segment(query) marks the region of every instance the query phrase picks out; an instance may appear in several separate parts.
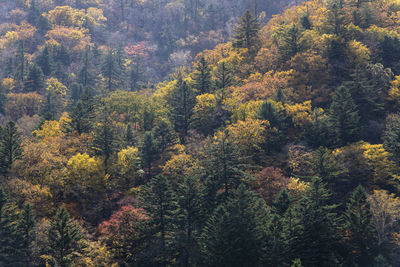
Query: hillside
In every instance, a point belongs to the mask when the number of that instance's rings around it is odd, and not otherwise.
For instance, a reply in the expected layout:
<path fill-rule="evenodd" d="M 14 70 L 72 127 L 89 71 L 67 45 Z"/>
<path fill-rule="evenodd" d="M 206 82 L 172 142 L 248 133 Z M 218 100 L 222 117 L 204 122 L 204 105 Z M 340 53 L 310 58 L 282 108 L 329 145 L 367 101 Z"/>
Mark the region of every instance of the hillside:
<path fill-rule="evenodd" d="M 1 127 L 0 142 L 0 266 L 335 266 L 400 266 L 400 2 L 396 0 L 336 0 L 303 2 L 267 19 L 287 3 L 242 1 L 235 7 L 231 1 L 70 1 L 3 1 L 0 46 L 2 62 L 0 96 Z M 164 24 L 175 37 L 167 51 L 168 42 L 157 30 L 163 30 Z M 183 60 L 186 49 L 192 56 Z M 169 77 L 159 83 L 151 84 L 165 76 Z"/>

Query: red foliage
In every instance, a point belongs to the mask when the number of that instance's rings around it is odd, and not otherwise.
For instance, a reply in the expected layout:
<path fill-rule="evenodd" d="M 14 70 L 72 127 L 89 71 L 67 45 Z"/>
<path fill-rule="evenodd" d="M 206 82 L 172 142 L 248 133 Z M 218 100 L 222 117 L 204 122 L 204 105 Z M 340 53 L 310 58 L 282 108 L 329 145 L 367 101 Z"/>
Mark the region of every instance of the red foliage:
<path fill-rule="evenodd" d="M 146 46 L 146 42 L 141 42 L 139 43 L 134 45 L 132 44 L 128 46 L 125 47 L 125 52 L 134 59 L 140 58 L 144 58 L 148 57 L 148 49 Z"/>
<path fill-rule="evenodd" d="M 259 192 L 260 196 L 264 198 L 264 199 L 268 204 L 272 203 L 275 197 L 282 189 L 286 188 L 286 186 L 289 182 L 289 178 L 284 176 L 281 169 L 273 167 L 266 167 L 255 175 L 256 176 L 256 180 L 254 184 L 256 192 Z"/>

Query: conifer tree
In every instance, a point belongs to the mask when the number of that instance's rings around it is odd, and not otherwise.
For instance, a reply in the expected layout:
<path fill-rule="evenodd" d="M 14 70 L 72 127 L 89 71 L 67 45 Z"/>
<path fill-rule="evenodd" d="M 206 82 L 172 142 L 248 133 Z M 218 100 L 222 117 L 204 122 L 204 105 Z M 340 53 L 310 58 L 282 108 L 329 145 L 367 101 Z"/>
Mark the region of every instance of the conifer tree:
<path fill-rule="evenodd" d="M 70 125 L 74 131 L 75 130 L 78 134 L 87 133 L 89 133 L 92 128 L 93 122 L 92 124 L 93 114 L 93 106 L 89 105 L 88 104 L 88 103 L 81 100 L 79 100 L 75 105 L 71 113 L 70 118 L 71 120 Z"/>
<path fill-rule="evenodd" d="M 110 48 L 106 56 L 102 65 L 102 73 L 104 77 L 106 80 L 106 89 L 110 92 L 116 89 L 117 85 L 118 87 L 118 82 L 120 78 L 121 72 L 119 66 L 118 60 L 116 58 L 116 52 L 111 49 Z"/>
<path fill-rule="evenodd" d="M 220 65 L 219 64 L 215 73 L 216 87 L 219 89 L 224 90 L 228 87 L 232 85 L 233 81 L 232 71 L 231 70 L 224 61 Z"/>
<path fill-rule="evenodd" d="M 24 82 L 25 76 L 25 71 L 26 73 L 25 66 L 25 50 L 24 41 L 21 40 L 18 44 L 18 49 L 16 57 L 16 71 L 14 75 L 14 76 L 17 81 Z"/>
<path fill-rule="evenodd" d="M 358 137 L 360 129 L 359 116 L 357 108 L 352 98 L 348 88 L 343 86 L 340 86 L 335 90 L 329 112 L 330 127 L 335 134 L 338 141 L 336 142 L 340 145 L 344 145 L 356 141 Z"/>
<path fill-rule="evenodd" d="M 198 253 L 197 242 L 199 235 L 203 216 L 202 203 L 202 187 L 198 177 L 188 176 L 177 185 L 177 193 L 178 212 L 179 214 L 177 222 L 177 231 L 178 233 L 177 242 L 179 246 L 180 253 L 182 254 L 181 263 L 182 266 L 193 266 L 199 256 Z"/>
<path fill-rule="evenodd" d="M 65 207 L 60 207 L 57 211 L 50 224 L 50 228 L 48 232 L 48 241 L 49 239 L 48 250 L 49 254 L 51 255 L 57 265 L 61 267 L 66 267 L 70 265 L 77 253 L 81 251 L 82 247 L 82 233 L 80 228 L 74 220 L 70 218 L 70 215 Z"/>
<path fill-rule="evenodd" d="M 46 45 L 43 49 L 40 55 L 36 58 L 36 62 L 39 67 L 40 67 L 42 71 L 45 76 L 50 76 L 53 71 L 54 62 L 53 60 L 53 56 L 48 45 Z"/>
<path fill-rule="evenodd" d="M 151 132 L 146 132 L 143 137 L 143 142 L 141 150 L 142 163 L 143 167 L 146 171 L 148 179 L 152 177 L 152 169 L 154 161 L 157 159 L 158 153 L 155 142 L 153 136 Z"/>
<path fill-rule="evenodd" d="M 0 143 L 0 152 L 1 172 L 6 173 L 13 163 L 16 160 L 20 158 L 22 153 L 21 144 L 21 137 L 19 132 L 14 122 L 10 121 L 5 125 L 1 132 Z"/>
<path fill-rule="evenodd" d="M 93 68 L 91 60 L 91 51 L 90 46 L 86 46 L 85 50 L 83 54 L 83 65 L 79 73 L 79 82 L 84 86 L 92 86 L 94 82 L 93 72 Z"/>
<path fill-rule="evenodd" d="M 185 137 L 187 136 L 191 119 L 193 112 L 193 108 L 195 104 L 195 96 L 193 90 L 187 85 L 185 81 L 180 77 L 177 82 L 176 86 L 172 91 L 169 103 L 171 108 L 170 112 L 171 114 L 171 119 L 174 125 L 176 132 L 180 135 L 181 143 L 185 143 Z"/>
<path fill-rule="evenodd" d="M 208 156 L 202 160 L 201 164 L 204 168 L 203 178 L 205 185 L 205 201 L 204 205 L 209 215 L 213 211 L 216 206 L 244 181 L 249 177 L 244 173 L 245 166 L 241 161 L 237 149 L 232 142 L 228 139 L 227 134 L 221 134 L 218 138 L 205 148 L 205 154 Z"/>
<path fill-rule="evenodd" d="M 199 241 L 202 254 L 202 266 L 258 266 L 262 263 L 263 251 L 265 244 L 265 231 L 264 227 L 267 217 L 267 215 L 264 202 L 252 192 L 247 189 L 243 184 L 233 191 L 229 198 L 219 205 L 208 220 L 204 227 Z"/>
<path fill-rule="evenodd" d="M 239 18 L 237 25 L 234 31 L 233 46 L 239 48 L 246 48 L 250 50 L 258 43 L 258 33 L 260 26 L 256 19 L 248 9 L 243 15 L 243 16 Z"/>
<path fill-rule="evenodd" d="M 6 97 L 7 91 L 5 87 L 3 85 L 1 81 L 0 84 L 0 113 L 4 115 L 5 113 L 5 106 L 7 98 Z"/>
<path fill-rule="evenodd" d="M 25 266 L 29 266 L 32 260 L 33 256 L 33 251 L 32 244 L 35 239 L 36 235 L 36 219 L 32 209 L 32 207 L 29 203 L 24 205 L 19 217 L 18 224 L 18 231 L 21 237 L 20 243 L 21 241 L 21 261 L 24 262 Z"/>
<path fill-rule="evenodd" d="M 125 142 L 127 146 L 134 146 L 136 143 L 137 142 L 136 137 L 132 129 L 132 127 L 130 123 L 129 122 L 126 129 L 125 138 Z"/>
<path fill-rule="evenodd" d="M 21 234 L 18 230 L 18 213 L 15 205 L 10 202 L 4 190 L 0 186 L 0 266 L 18 266 L 23 263 L 21 263 Z"/>
<path fill-rule="evenodd" d="M 282 43 L 279 47 L 279 50 L 283 60 L 285 61 L 290 59 L 299 52 L 301 51 L 301 41 L 300 43 L 301 33 L 299 28 L 296 24 L 292 24 L 291 26 L 287 28 L 282 37 Z"/>
<path fill-rule="evenodd" d="M 171 256 L 174 255 L 175 245 L 174 237 L 176 230 L 176 223 L 178 211 L 176 197 L 167 178 L 162 175 L 154 176 L 145 187 L 141 196 L 143 207 L 147 212 L 151 218 L 147 221 L 147 225 L 151 239 L 151 251 L 148 252 L 153 254 L 152 262 L 153 260 L 153 266 L 168 266 L 171 262 Z"/>
<path fill-rule="evenodd" d="M 395 114 L 390 116 L 386 119 L 386 128 L 383 133 L 382 138 L 385 149 L 391 153 L 398 162 L 400 161 L 400 116 L 399 114 Z"/>
<path fill-rule="evenodd" d="M 47 31 L 51 29 L 51 24 L 46 16 L 40 15 L 37 20 L 36 25 L 37 30 L 40 34 L 44 35 L 48 32 Z"/>
<path fill-rule="evenodd" d="M 349 253 L 349 264 L 356 266 L 368 266 L 372 264 L 376 251 L 374 245 L 378 243 L 374 236 L 374 229 L 372 225 L 372 214 L 370 210 L 370 205 L 367 199 L 367 194 L 362 186 L 358 186 L 354 191 L 347 203 L 345 215 L 346 223 L 346 228 L 349 232 L 346 242 L 349 246 L 347 250 Z"/>
<path fill-rule="evenodd" d="M 175 143 L 176 137 L 174 134 L 172 127 L 168 122 L 164 120 L 160 120 L 156 125 L 153 130 L 154 137 L 157 144 L 158 150 L 162 153 L 166 150 L 168 146 Z"/>
<path fill-rule="evenodd" d="M 336 266 L 337 254 L 337 245 L 340 238 L 339 233 L 340 222 L 337 214 L 333 211 L 338 207 L 332 203 L 330 191 L 326 189 L 322 179 L 318 177 L 313 177 L 310 187 L 294 208 L 293 213 L 286 213 L 284 232 L 288 248 L 287 260 L 293 260 L 299 258 L 305 266 Z"/>
<path fill-rule="evenodd" d="M 44 86 L 44 75 L 41 69 L 38 65 L 34 64 L 31 64 L 29 68 L 26 80 L 25 81 L 25 91 L 30 92 L 36 92 L 41 90 Z"/>
<path fill-rule="evenodd" d="M 115 144 L 114 127 L 111 120 L 106 107 L 103 107 L 100 112 L 99 117 L 100 123 L 98 123 L 94 129 L 93 143 L 93 147 L 97 155 L 101 155 L 104 159 L 104 163 L 107 169 L 109 159 L 113 154 L 115 150 Z"/>
<path fill-rule="evenodd" d="M 194 88 L 199 92 L 197 93 L 202 94 L 209 93 L 212 88 L 212 80 L 210 67 L 208 65 L 207 61 L 206 61 L 204 56 L 202 56 L 199 61 L 196 67 L 196 71 L 194 73 L 194 78 L 193 76 L 194 82 Z"/>

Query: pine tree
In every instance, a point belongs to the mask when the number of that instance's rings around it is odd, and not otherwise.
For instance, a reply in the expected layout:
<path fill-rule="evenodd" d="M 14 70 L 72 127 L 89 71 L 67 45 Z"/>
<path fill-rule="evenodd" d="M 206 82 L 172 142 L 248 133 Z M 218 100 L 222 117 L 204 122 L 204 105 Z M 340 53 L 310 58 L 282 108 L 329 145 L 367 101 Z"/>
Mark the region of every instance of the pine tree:
<path fill-rule="evenodd" d="M 110 158 L 113 154 L 115 150 L 115 144 L 114 127 L 110 119 L 107 108 L 103 106 L 103 108 L 100 112 L 99 116 L 100 123 L 98 123 L 94 129 L 93 144 L 94 149 L 96 154 L 102 156 L 104 159 L 104 165 L 108 168 L 108 162 Z"/>
<path fill-rule="evenodd" d="M 227 65 L 224 61 L 220 65 L 219 64 L 215 73 L 216 86 L 218 89 L 225 90 L 225 89 L 233 84 L 233 80 L 232 71 Z"/>
<path fill-rule="evenodd" d="M 92 86 L 94 83 L 94 76 L 92 72 L 93 72 L 93 68 L 91 60 L 91 51 L 90 46 L 87 45 L 84 52 L 83 57 L 83 65 L 78 75 L 79 75 L 79 82 L 84 86 Z"/>
<path fill-rule="evenodd" d="M 19 132 L 14 122 L 9 121 L 6 125 L 2 130 L 0 140 L 0 153 L 1 171 L 5 174 L 9 169 L 14 161 L 20 158 L 22 153 L 21 144 L 21 137 Z"/>
<path fill-rule="evenodd" d="M 352 194 L 347 203 L 345 215 L 346 223 L 346 228 L 349 232 L 346 242 L 349 246 L 347 250 L 349 253 L 349 264 L 356 266 L 369 266 L 372 264 L 376 251 L 373 245 L 378 243 L 374 236 L 374 229 L 372 225 L 372 214 L 370 210 L 370 205 L 367 199 L 367 194 L 362 186 L 358 186 Z"/>
<path fill-rule="evenodd" d="M 234 32 L 235 32 L 233 40 L 233 46 L 237 48 L 246 48 L 251 50 L 257 45 L 258 41 L 258 33 L 260 26 L 256 19 L 248 9 L 238 21 L 237 25 Z"/>
<path fill-rule="evenodd" d="M 41 14 L 39 9 L 37 5 L 35 0 L 33 0 L 30 2 L 30 6 L 28 16 L 28 22 L 32 25 L 36 25 L 37 22 Z"/>
<path fill-rule="evenodd" d="M 258 112 L 258 117 L 263 120 L 267 120 L 270 124 L 271 127 L 275 127 L 278 131 L 277 136 L 278 138 L 271 143 L 267 138 L 265 145 L 267 150 L 275 148 L 279 148 L 281 144 L 283 144 L 286 140 L 286 131 L 287 127 L 286 120 L 286 116 L 279 106 L 271 100 L 266 100 L 261 106 Z"/>
<path fill-rule="evenodd" d="M 287 28 L 282 37 L 282 43 L 279 47 L 279 50 L 282 57 L 283 61 L 289 60 L 295 55 L 299 52 L 301 51 L 301 41 L 300 43 L 301 34 L 300 30 L 296 24 L 292 24 L 291 26 Z"/>
<path fill-rule="evenodd" d="M 135 146 L 135 145 L 137 142 L 136 137 L 132 129 L 132 127 L 130 123 L 128 123 L 126 130 L 125 136 L 125 140 L 126 146 Z"/>
<path fill-rule="evenodd" d="M 187 136 L 191 119 L 193 112 L 193 108 L 195 104 L 195 96 L 193 90 L 187 85 L 185 81 L 180 77 L 177 82 L 177 86 L 173 89 L 169 103 L 171 108 L 170 113 L 171 111 L 171 119 L 174 125 L 176 131 L 180 136 L 182 144 L 185 142 L 185 137 Z"/>
<path fill-rule="evenodd" d="M 233 191 L 229 198 L 216 208 L 204 227 L 199 242 L 203 258 L 202 266 L 258 266 L 262 263 L 263 251 L 265 244 L 265 232 L 264 227 L 267 217 L 265 203 L 245 186 L 241 185 L 237 189 Z"/>
<path fill-rule="evenodd" d="M 359 116 L 357 108 L 352 98 L 348 88 L 343 86 L 339 86 L 335 91 L 330 108 L 329 113 L 330 127 L 335 134 L 337 138 L 339 145 L 344 145 L 356 141 L 358 137 L 360 129 Z"/>
<path fill-rule="evenodd" d="M 204 56 L 202 56 L 199 61 L 196 67 L 196 69 L 193 76 L 194 84 L 194 88 L 201 94 L 209 93 L 212 88 L 212 81 L 211 70 Z"/>
<path fill-rule="evenodd" d="M 181 256 L 180 261 L 182 266 L 193 266 L 198 257 L 197 240 L 199 236 L 201 224 L 203 216 L 201 207 L 202 201 L 202 187 L 198 177 L 190 176 L 186 176 L 183 181 L 178 184 L 177 189 L 177 193 L 178 213 L 179 213 L 177 225 L 178 238 L 177 243 L 178 243 Z"/>
<path fill-rule="evenodd" d="M 118 85 L 118 82 L 120 78 L 121 73 L 118 62 L 116 58 L 116 53 L 111 49 L 110 48 L 105 58 L 102 67 L 102 73 L 104 77 L 106 80 L 106 87 L 109 92 L 115 90 Z"/>
<path fill-rule="evenodd" d="M 153 177 L 145 187 L 141 196 L 143 208 L 148 212 L 150 218 L 147 222 L 147 224 L 151 238 L 151 251 L 148 252 L 153 254 L 153 266 L 166 266 L 170 264 L 172 255 L 174 255 L 175 247 L 174 237 L 176 230 L 177 211 L 178 212 L 176 197 L 167 178 L 161 175 Z"/>
<path fill-rule="evenodd" d="M 43 49 L 40 55 L 36 58 L 36 62 L 39 67 L 40 67 L 42 71 L 45 76 L 48 76 L 52 74 L 54 68 L 53 67 L 54 65 L 53 56 L 48 45 L 46 45 Z"/>
<path fill-rule="evenodd" d="M 65 66 L 69 66 L 71 62 L 71 58 L 70 53 L 66 47 L 62 44 L 59 46 L 57 46 L 53 49 L 55 49 L 54 53 L 55 53 L 54 57 L 54 61 L 56 61 L 60 63 Z"/>
<path fill-rule="evenodd" d="M 18 231 L 21 236 L 20 244 L 21 242 L 21 261 L 24 262 L 25 266 L 29 266 L 32 260 L 33 252 L 32 244 L 36 237 L 36 219 L 32 209 L 32 207 L 29 203 L 24 205 L 19 217 L 18 224 Z"/>
<path fill-rule="evenodd" d="M 154 109 L 150 106 L 148 106 L 148 105 L 144 107 L 143 114 L 143 118 L 142 127 L 144 131 L 150 131 L 152 130 L 155 117 L 155 113 Z"/>
<path fill-rule="evenodd" d="M 51 28 L 51 24 L 46 16 L 40 15 L 37 20 L 36 26 L 37 30 L 40 34 L 45 35 Z"/>
<path fill-rule="evenodd" d="M 147 177 L 150 178 L 152 177 L 152 169 L 154 161 L 157 159 L 158 153 L 154 140 L 153 136 L 151 132 L 146 132 L 143 137 L 143 142 L 141 150 L 141 155 L 143 168 L 146 170 Z"/>
<path fill-rule="evenodd" d="M 176 137 L 174 134 L 172 127 L 168 122 L 164 120 L 160 120 L 156 125 L 153 130 L 153 134 L 157 144 L 158 150 L 162 153 L 166 150 L 168 146 L 175 143 Z"/>
<path fill-rule="evenodd" d="M 202 160 L 201 164 L 204 168 L 203 178 L 205 186 L 205 201 L 204 205 L 209 215 L 219 203 L 229 195 L 231 191 L 237 188 L 245 179 L 250 177 L 244 172 L 246 166 L 242 164 L 237 149 L 229 139 L 226 134 L 222 134 L 219 138 L 213 141 L 210 145 L 205 148 L 205 154 L 208 156 Z"/>
<path fill-rule="evenodd" d="M 78 134 L 87 133 L 89 133 L 92 128 L 93 123 L 92 121 L 94 116 L 93 111 L 93 106 L 89 105 L 87 105 L 88 103 L 81 100 L 79 100 L 75 105 L 71 113 L 70 118 L 71 120 L 70 125 L 74 131 L 75 130 Z"/>
<path fill-rule="evenodd" d="M 329 117 L 324 114 L 318 109 L 314 109 L 312 116 L 312 122 L 306 128 L 303 136 L 306 142 L 312 147 L 317 148 L 321 146 L 326 147 L 331 147 L 337 142 L 337 138 L 330 128 Z"/>
<path fill-rule="evenodd" d="M 287 260 L 293 260 L 299 258 L 305 266 L 336 266 L 337 245 L 339 240 L 339 230 L 340 222 L 337 215 L 334 211 L 338 206 L 331 203 L 331 195 L 330 191 L 326 189 L 320 177 L 313 177 L 310 187 L 294 208 L 293 212 L 286 213 L 284 229 L 288 249 L 287 254 Z"/>
<path fill-rule="evenodd" d="M 276 196 L 274 201 L 272 205 L 273 212 L 279 215 L 279 216 L 283 216 L 288 209 L 290 204 L 290 199 L 288 193 L 289 192 L 285 189 L 284 189 Z"/>
<path fill-rule="evenodd" d="M 6 96 L 7 92 L 6 88 L 3 85 L 1 81 L 0 84 L 0 113 L 4 115 L 5 115 L 5 105 L 7 100 Z"/>
<path fill-rule="evenodd" d="M 15 74 L 14 76 L 17 81 L 24 82 L 25 76 L 25 71 L 26 73 L 25 66 L 25 49 L 24 42 L 21 40 L 18 45 L 18 49 L 16 59 L 16 65 L 17 65 Z"/>
<path fill-rule="evenodd" d="M 25 91 L 30 92 L 37 92 L 43 89 L 44 85 L 44 75 L 41 69 L 38 65 L 34 64 L 31 64 L 29 68 L 26 80 L 25 81 Z"/>
<path fill-rule="evenodd" d="M 82 247 L 82 239 L 83 239 L 80 227 L 77 224 L 74 220 L 70 218 L 70 215 L 65 207 L 60 207 L 57 211 L 50 224 L 50 228 L 48 232 L 48 242 L 49 240 L 48 249 L 49 253 L 53 258 L 58 266 L 63 267 L 71 266 L 70 264 L 76 255 L 76 253 L 81 251 Z"/>
<path fill-rule="evenodd" d="M 386 128 L 383 133 L 382 138 L 385 149 L 391 153 L 398 162 L 400 161 L 400 114 L 396 114 L 389 116 L 386 120 Z"/>
<path fill-rule="evenodd" d="M 0 266 L 20 266 L 21 260 L 21 235 L 18 229 L 18 213 L 15 205 L 10 202 L 4 190 L 0 186 Z"/>

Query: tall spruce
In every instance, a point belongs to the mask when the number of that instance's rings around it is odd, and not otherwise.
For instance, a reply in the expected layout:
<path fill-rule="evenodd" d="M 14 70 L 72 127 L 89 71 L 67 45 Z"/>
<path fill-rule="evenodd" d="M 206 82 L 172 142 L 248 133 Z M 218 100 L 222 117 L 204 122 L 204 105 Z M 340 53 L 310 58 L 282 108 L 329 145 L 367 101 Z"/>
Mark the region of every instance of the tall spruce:
<path fill-rule="evenodd" d="M 151 237 L 151 242 L 149 252 L 152 256 L 151 262 L 148 263 L 153 266 L 170 266 L 175 253 L 176 246 L 175 241 L 176 223 L 178 211 L 176 196 L 172 189 L 171 185 L 167 178 L 161 174 L 152 178 L 144 188 L 141 197 L 143 207 L 149 215 L 150 218 L 147 222 L 147 228 Z"/>
<path fill-rule="evenodd" d="M 50 48 L 47 44 L 43 49 L 41 53 L 36 59 L 36 63 L 42 70 L 44 75 L 47 76 L 51 75 L 53 71 L 54 67 L 54 64 L 52 52 L 51 53 Z"/>
<path fill-rule="evenodd" d="M 105 56 L 102 66 L 102 74 L 106 81 L 106 88 L 109 92 L 113 91 L 117 88 L 121 73 L 121 72 L 118 61 L 116 57 L 116 53 L 113 49 L 109 49 L 108 53 Z"/>
<path fill-rule="evenodd" d="M 150 132 L 146 132 L 143 137 L 143 140 L 141 150 L 142 165 L 146 172 L 146 175 L 149 180 L 152 176 L 152 170 L 154 163 L 158 156 L 158 153 L 154 138 L 152 133 Z"/>
<path fill-rule="evenodd" d="M 96 154 L 102 156 L 104 160 L 104 163 L 107 169 L 109 160 L 114 153 L 116 148 L 115 145 L 115 129 L 110 117 L 107 107 L 103 107 L 100 111 L 98 115 L 99 119 L 99 123 L 94 127 L 93 148 Z"/>
<path fill-rule="evenodd" d="M 197 64 L 196 69 L 193 76 L 194 83 L 194 87 L 198 92 L 199 94 L 203 94 L 208 93 L 211 91 L 212 87 L 212 81 L 211 70 L 204 56 L 201 56 Z"/>
<path fill-rule="evenodd" d="M 358 139 L 360 130 L 359 116 L 358 112 L 357 107 L 354 102 L 348 88 L 344 86 L 340 86 L 335 90 L 329 112 L 330 127 L 335 134 L 337 139 L 337 144 L 341 145 L 345 145 L 355 141 Z"/>
<path fill-rule="evenodd" d="M 73 220 L 65 207 L 62 207 L 58 209 L 56 214 L 53 218 L 50 223 L 50 227 L 48 231 L 48 252 L 50 256 L 54 259 L 56 265 L 63 267 L 69 267 L 73 260 L 82 249 L 82 240 L 83 238 L 81 230 L 77 223 Z"/>
<path fill-rule="evenodd" d="M 170 106 L 171 119 L 174 125 L 176 132 L 180 135 L 181 143 L 185 143 L 185 139 L 188 133 L 194 106 L 195 104 L 195 95 L 193 91 L 186 83 L 181 77 L 179 77 L 176 85 L 171 94 L 169 102 Z"/>
<path fill-rule="evenodd" d="M 265 204 L 262 200 L 251 191 L 247 189 L 245 185 L 240 185 L 237 189 L 233 191 L 229 198 L 219 205 L 208 220 L 204 227 L 199 241 L 202 254 L 202 266 L 261 266 L 263 260 L 265 241 L 265 230 L 264 226 L 267 219 L 267 214 Z"/>
<path fill-rule="evenodd" d="M 233 84 L 233 77 L 231 68 L 229 67 L 227 63 L 223 62 L 220 64 L 219 64 L 215 73 L 215 83 L 217 88 L 222 90 L 226 90 L 225 89 Z"/>
<path fill-rule="evenodd" d="M 370 205 L 367 199 L 367 194 L 362 186 L 358 186 L 352 194 L 347 203 L 345 215 L 346 223 L 346 229 L 348 229 L 348 234 L 346 238 L 346 242 L 349 247 L 347 248 L 348 254 L 348 264 L 356 266 L 369 266 L 372 264 L 377 252 L 375 245 L 377 242 L 372 224 L 372 214 L 370 210 Z"/>
<path fill-rule="evenodd" d="M 44 87 L 44 75 L 41 68 L 37 65 L 33 64 L 29 66 L 28 73 L 25 82 L 25 86 L 24 88 L 26 92 L 37 92 L 43 89 Z"/>
<path fill-rule="evenodd" d="M 258 33 L 260 26 L 256 19 L 248 9 L 239 19 L 234 32 L 233 42 L 233 46 L 237 48 L 246 48 L 252 51 L 254 47 L 258 44 L 259 39 L 258 38 Z"/>
<path fill-rule="evenodd" d="M 9 121 L 6 125 L 1 131 L 0 144 L 0 150 L 1 172 L 6 173 L 14 162 L 16 160 L 20 158 L 22 153 L 21 142 L 21 135 L 13 121 Z"/>
<path fill-rule="evenodd" d="M 340 223 L 338 215 L 335 212 L 337 205 L 332 204 L 331 193 L 326 188 L 320 177 L 313 177 L 309 188 L 301 199 L 297 203 L 292 211 L 286 213 L 284 229 L 285 237 L 287 244 L 287 260 L 290 261 L 300 258 L 302 263 L 306 266 L 337 266 L 338 244 L 340 237 Z"/>

